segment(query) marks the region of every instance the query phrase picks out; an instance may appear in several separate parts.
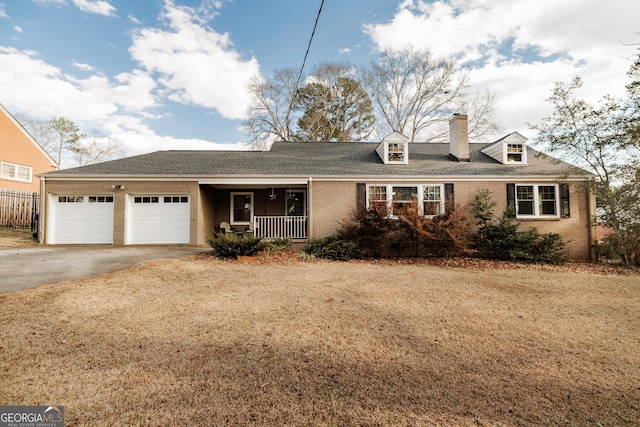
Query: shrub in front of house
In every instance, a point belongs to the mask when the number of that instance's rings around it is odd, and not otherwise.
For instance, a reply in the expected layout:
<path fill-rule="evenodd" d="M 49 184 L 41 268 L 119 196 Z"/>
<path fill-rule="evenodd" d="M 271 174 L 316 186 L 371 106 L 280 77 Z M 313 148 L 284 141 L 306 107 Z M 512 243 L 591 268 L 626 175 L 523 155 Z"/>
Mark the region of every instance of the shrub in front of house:
<path fill-rule="evenodd" d="M 389 256 L 391 248 L 395 248 L 399 250 L 404 237 L 405 232 L 401 224 L 396 221 L 390 221 L 386 214 L 380 209 L 368 209 L 356 212 L 348 223 L 342 225 L 336 238 L 341 240 L 353 242 L 360 248 L 361 255 L 366 258 L 381 258 Z"/>
<path fill-rule="evenodd" d="M 505 221 L 501 220 L 484 228 L 481 237 L 483 244 L 479 249 L 481 254 L 489 258 L 537 263 L 559 264 L 566 261 L 566 255 L 564 251 L 565 243 L 559 234 L 555 233 L 540 234 L 536 228 L 532 228 L 522 231 L 516 229 L 520 226 L 509 219 Z"/>
<path fill-rule="evenodd" d="M 302 252 L 307 255 L 314 257 L 334 260 L 345 261 L 356 259 L 362 259 L 363 255 L 361 250 L 357 243 L 342 237 L 335 236 L 328 237 L 312 240 L 303 248 Z"/>
<path fill-rule="evenodd" d="M 259 247 L 260 252 L 270 253 L 279 252 L 285 251 L 291 248 L 293 240 L 290 238 L 283 238 L 277 237 L 277 238 L 266 240 L 261 240 Z"/>
<path fill-rule="evenodd" d="M 213 254 L 217 257 L 224 258 L 236 258 L 240 256 L 251 256 L 257 254 L 261 249 L 262 238 L 249 235 L 241 235 L 218 233 L 214 233 L 211 237 L 207 239 L 207 243 L 211 246 Z"/>
<path fill-rule="evenodd" d="M 479 190 L 471 204 L 472 213 L 477 222 L 478 228 L 478 233 L 476 245 L 480 255 L 488 258 L 539 263 L 557 264 L 566 261 L 566 254 L 564 250 L 566 245 L 559 234 L 555 233 L 540 234 L 537 229 L 533 227 L 523 231 L 518 230 L 520 224 L 514 222 L 515 213 L 512 208 L 506 208 L 501 217 L 497 218 L 492 214 L 496 204 L 491 198 L 488 190 Z"/>
<path fill-rule="evenodd" d="M 466 255 L 470 254 L 473 239 L 469 217 L 462 209 L 452 204 L 443 215 L 428 216 L 422 215 L 418 209 L 417 202 L 408 203 L 405 209 L 392 217 L 387 214 L 386 206 L 360 211 L 354 214 L 353 218 L 343 226 L 338 235 L 342 238 L 356 242 L 361 249 L 364 256 L 369 258 L 400 257 L 444 257 Z"/>

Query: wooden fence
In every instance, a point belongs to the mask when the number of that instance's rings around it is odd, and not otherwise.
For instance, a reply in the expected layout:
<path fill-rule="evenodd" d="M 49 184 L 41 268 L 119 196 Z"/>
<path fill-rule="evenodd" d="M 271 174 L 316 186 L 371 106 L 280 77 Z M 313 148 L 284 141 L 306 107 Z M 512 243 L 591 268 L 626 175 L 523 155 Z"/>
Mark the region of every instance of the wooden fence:
<path fill-rule="evenodd" d="M 14 228 L 19 229 L 29 229 L 35 232 L 37 228 L 39 197 L 39 193 L 24 192 L 5 190 L 0 190 L 0 227 Z"/>

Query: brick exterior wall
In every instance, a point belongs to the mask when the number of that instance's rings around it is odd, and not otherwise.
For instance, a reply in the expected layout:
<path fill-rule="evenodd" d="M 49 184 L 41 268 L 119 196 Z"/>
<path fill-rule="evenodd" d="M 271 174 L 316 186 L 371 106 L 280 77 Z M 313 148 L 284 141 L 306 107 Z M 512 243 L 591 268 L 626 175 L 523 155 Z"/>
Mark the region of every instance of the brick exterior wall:
<path fill-rule="evenodd" d="M 582 183 L 570 183 L 570 218 L 519 220 L 521 231 L 530 227 L 535 227 L 542 233 L 554 232 L 560 234 L 566 243 L 566 251 L 571 259 L 591 259 L 594 235 L 593 231 L 592 220 L 595 216 L 595 201 L 593 196 L 585 191 Z M 322 182 L 314 181 L 312 187 L 312 197 L 310 208 L 312 217 L 311 232 L 311 238 L 318 238 L 328 236 L 334 233 L 345 220 L 351 216 L 356 207 L 356 182 Z M 507 206 L 506 187 L 506 182 L 454 182 L 455 203 L 465 210 L 470 210 L 469 204 L 479 189 L 487 188 L 491 193 L 492 199 L 497 202 L 494 214 L 500 216 Z M 518 180 L 517 184 L 528 184 Z M 380 181 L 379 185 L 388 183 Z"/>
<path fill-rule="evenodd" d="M 16 124 L 0 105 L 0 162 L 7 162 L 18 165 L 32 167 L 32 177 L 31 182 L 20 181 L 12 179 L 4 179 L 0 174 L 0 189 L 4 189 L 16 191 L 35 192 L 40 192 L 40 182 L 37 174 L 49 172 L 56 170 L 57 168 L 52 161 L 30 138 L 24 129 L 20 126 Z"/>
<path fill-rule="evenodd" d="M 222 217 L 216 213 L 218 207 L 222 206 L 224 211 L 228 212 L 228 195 L 223 196 L 224 200 L 217 200 L 214 191 L 206 186 L 200 187 L 197 182 L 119 181 L 46 181 L 46 194 L 65 195 L 114 195 L 114 245 L 125 244 L 125 202 L 127 194 L 143 195 L 182 194 L 190 194 L 190 245 L 206 245 L 206 239 L 217 226 Z M 309 238 L 319 238 L 334 234 L 353 214 L 357 206 L 357 182 L 325 181 L 312 181 L 307 191 L 307 198 L 309 214 Z M 567 245 L 568 255 L 574 259 L 590 259 L 594 234 L 590 225 L 592 219 L 595 215 L 595 201 L 592 195 L 586 192 L 580 183 L 570 183 L 570 218 L 520 220 L 521 228 L 536 227 L 541 233 L 554 232 L 561 234 Z M 491 192 L 493 200 L 497 202 L 495 215 L 501 215 L 507 204 L 506 193 L 506 182 L 454 182 L 455 201 L 463 209 L 469 209 L 469 204 L 479 189 L 486 188 Z M 41 240 L 46 241 L 46 206 L 41 217 Z M 113 190 L 115 184 L 125 185 L 124 190 Z M 381 181 L 377 184 L 386 184 Z"/>
<path fill-rule="evenodd" d="M 310 238 L 319 238 L 328 236 L 335 233 L 336 230 L 352 216 L 356 208 L 356 182 L 321 182 L 315 181 L 311 183 L 309 194 Z"/>
<path fill-rule="evenodd" d="M 566 243 L 566 251 L 571 259 L 592 259 L 592 251 L 594 242 L 593 221 L 595 217 L 595 198 L 586 191 L 583 183 L 570 183 L 569 187 L 570 193 L 570 218 L 538 219 L 519 219 L 515 222 L 521 223 L 520 230 L 524 230 L 534 226 L 541 233 L 559 233 Z M 479 189 L 487 188 L 491 193 L 492 199 L 497 202 L 494 214 L 500 216 L 507 206 L 506 183 L 491 183 L 463 182 L 454 184 L 455 192 L 455 199 L 464 209 L 469 209 L 469 204 Z M 518 181 L 519 186 L 529 182 Z M 540 184 L 536 180 L 529 183 L 530 184 Z"/>

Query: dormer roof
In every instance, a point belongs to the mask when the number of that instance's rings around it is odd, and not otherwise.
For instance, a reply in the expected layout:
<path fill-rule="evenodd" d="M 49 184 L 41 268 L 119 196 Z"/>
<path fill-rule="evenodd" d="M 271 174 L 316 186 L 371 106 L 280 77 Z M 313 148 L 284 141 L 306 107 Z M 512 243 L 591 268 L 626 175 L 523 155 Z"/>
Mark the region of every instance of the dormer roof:
<path fill-rule="evenodd" d="M 409 152 L 408 148 L 409 138 L 402 134 L 396 131 L 384 137 L 375 150 L 384 164 L 408 164 L 408 157 Z"/>
<path fill-rule="evenodd" d="M 501 163 L 507 165 L 524 165 L 528 164 L 526 142 L 527 144 L 527 138 L 517 132 L 513 132 L 482 149 L 481 152 Z"/>

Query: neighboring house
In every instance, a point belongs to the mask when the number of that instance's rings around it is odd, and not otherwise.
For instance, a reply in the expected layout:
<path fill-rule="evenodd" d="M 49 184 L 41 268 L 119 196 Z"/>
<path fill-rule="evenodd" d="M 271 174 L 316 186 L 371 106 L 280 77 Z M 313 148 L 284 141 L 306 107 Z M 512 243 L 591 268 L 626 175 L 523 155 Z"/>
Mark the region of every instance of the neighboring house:
<path fill-rule="evenodd" d="M 39 240 L 49 244 L 180 244 L 203 245 L 213 231 L 228 230 L 239 233 L 252 233 L 269 238 L 290 236 L 299 241 L 331 235 L 360 207 L 386 204 L 390 212 L 417 198 L 421 210 L 425 215 L 442 214 L 450 198 L 465 209 L 480 189 L 487 188 L 497 203 L 496 214 L 500 215 L 509 203 L 517 209 L 517 219 L 526 227 L 535 226 L 542 232 L 557 232 L 568 242 L 567 249 L 571 258 L 588 259 L 591 255 L 595 200 L 584 184 L 593 177 L 589 173 L 551 158 L 540 156 L 526 145 L 526 138 L 515 132 L 491 144 L 469 144 L 467 134 L 467 116 L 455 115 L 450 119 L 451 143 L 410 143 L 402 134 L 392 133 L 378 143 L 275 143 L 269 151 L 163 151 L 45 174 L 43 198 L 45 219 Z"/>
<path fill-rule="evenodd" d="M 24 128 L 2 104 L 0 104 L 0 190 L 8 190 L 24 192 L 40 192 L 40 181 L 36 175 L 57 170 L 57 165 L 55 161 Z"/>

